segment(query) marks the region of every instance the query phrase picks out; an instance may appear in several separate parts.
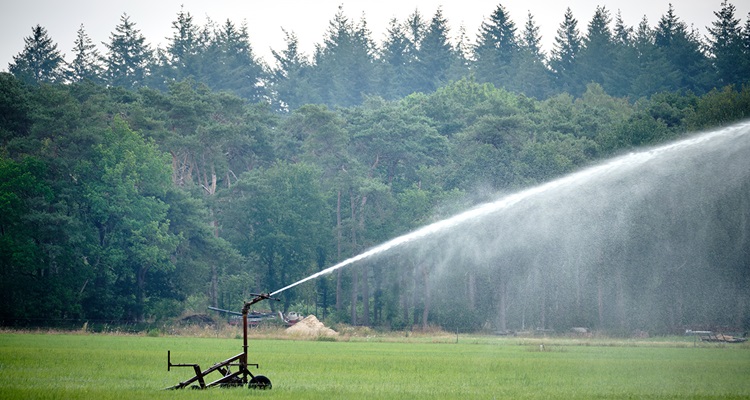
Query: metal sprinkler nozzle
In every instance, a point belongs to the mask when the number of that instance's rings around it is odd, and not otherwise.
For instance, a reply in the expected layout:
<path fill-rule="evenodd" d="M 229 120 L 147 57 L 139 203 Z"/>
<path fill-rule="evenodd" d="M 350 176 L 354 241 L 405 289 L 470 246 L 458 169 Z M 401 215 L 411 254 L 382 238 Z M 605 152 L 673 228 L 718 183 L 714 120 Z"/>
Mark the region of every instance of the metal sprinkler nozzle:
<path fill-rule="evenodd" d="M 270 294 L 262 293 L 258 294 L 254 293 L 249 294 L 256 297 L 253 298 L 253 299 L 245 303 L 242 310 L 243 314 L 246 314 L 251 306 L 265 299 L 279 301 L 281 300 L 278 298 L 271 297 Z"/>

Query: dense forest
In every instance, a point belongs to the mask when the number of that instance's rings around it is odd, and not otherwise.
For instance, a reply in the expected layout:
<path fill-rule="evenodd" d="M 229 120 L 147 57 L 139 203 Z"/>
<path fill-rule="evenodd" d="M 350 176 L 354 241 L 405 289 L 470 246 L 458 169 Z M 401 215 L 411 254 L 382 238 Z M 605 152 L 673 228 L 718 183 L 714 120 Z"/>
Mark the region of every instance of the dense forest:
<path fill-rule="evenodd" d="M 500 4 L 471 41 L 450 42 L 447 18 L 439 10 L 429 20 L 416 12 L 404 21 L 392 20 L 386 40 L 376 45 L 363 19 L 354 24 L 340 8 L 310 60 L 299 52 L 297 36 L 287 32 L 287 48 L 274 52 L 275 65 L 269 67 L 255 57 L 246 29 L 231 22 L 196 27 L 189 12 L 179 10 L 167 48 L 151 49 L 129 16 L 123 15 L 100 55 L 82 26 L 74 45 L 74 59 L 67 62 L 42 26 L 33 27 L 23 49 L 0 77 L 0 271 L 0 324 L 8 326 L 53 324 L 57 321 L 164 321 L 211 306 L 238 310 L 250 292 L 275 290 L 395 237 L 489 200 L 587 167 L 610 157 L 750 117 L 750 15 L 743 26 L 732 4 L 724 1 L 703 39 L 670 9 L 652 26 L 645 18 L 633 28 L 601 6 L 583 28 L 569 9 L 563 16 L 551 55 L 540 51 L 540 36 L 531 14 L 520 29 Z M 329 321 L 393 329 L 434 326 L 452 330 L 566 329 L 577 325 L 625 335 L 636 330 L 667 334 L 691 327 L 750 328 L 750 181 L 741 179 L 697 205 L 666 196 L 657 200 L 674 208 L 637 204 L 627 221 L 644 228 L 605 240 L 586 233 L 599 255 L 580 257 L 564 231 L 548 230 L 546 237 L 525 247 L 545 246 L 544 256 L 516 251 L 484 258 L 450 251 L 438 242 L 421 249 L 410 247 L 341 270 L 282 293 L 281 308 L 313 312 Z M 497 245 L 500 222 L 477 225 L 474 248 Z M 674 261 L 658 262 L 646 255 L 661 246 L 659 228 L 672 237 L 664 246 Z M 590 204 L 562 202 L 557 207 L 599 213 Z M 526 216 L 503 224 L 540 223 L 531 207 Z M 451 271 L 437 274 L 437 266 L 448 263 Z M 700 223 L 700 235 L 685 234 Z"/>

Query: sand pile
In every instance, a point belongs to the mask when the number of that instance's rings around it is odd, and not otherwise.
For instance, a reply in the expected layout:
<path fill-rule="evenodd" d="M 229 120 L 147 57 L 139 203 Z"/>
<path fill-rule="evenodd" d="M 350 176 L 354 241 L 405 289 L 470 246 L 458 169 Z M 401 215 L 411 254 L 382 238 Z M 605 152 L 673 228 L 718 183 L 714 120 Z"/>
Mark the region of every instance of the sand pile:
<path fill-rule="evenodd" d="M 294 325 L 286 329 L 287 334 L 306 336 L 335 336 L 339 334 L 337 332 L 327 327 L 313 315 L 309 315 Z"/>

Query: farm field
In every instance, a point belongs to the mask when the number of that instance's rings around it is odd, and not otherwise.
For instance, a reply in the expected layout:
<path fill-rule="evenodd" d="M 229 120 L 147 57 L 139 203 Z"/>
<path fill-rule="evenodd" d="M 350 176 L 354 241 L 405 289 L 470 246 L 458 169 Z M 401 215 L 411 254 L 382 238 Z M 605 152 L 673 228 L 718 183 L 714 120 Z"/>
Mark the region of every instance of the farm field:
<path fill-rule="evenodd" d="M 0 399 L 240 399 L 255 398 L 278 399 L 444 399 L 623 398 L 750 398 L 750 347 L 743 345 L 700 345 L 694 348 L 692 342 L 675 343 L 653 340 L 636 344 L 582 339 L 549 340 L 487 337 L 461 337 L 458 344 L 448 338 L 399 341 L 384 340 L 314 341 L 252 338 L 249 343 L 251 363 L 260 363 L 260 368 L 251 372 L 268 376 L 274 384 L 271 391 L 255 391 L 244 388 L 170 391 L 161 390 L 193 376 L 190 368 L 177 368 L 167 371 L 167 350 L 172 350 L 172 363 L 196 363 L 205 368 L 241 352 L 242 339 L 157 336 L 74 334 L 0 333 Z"/>

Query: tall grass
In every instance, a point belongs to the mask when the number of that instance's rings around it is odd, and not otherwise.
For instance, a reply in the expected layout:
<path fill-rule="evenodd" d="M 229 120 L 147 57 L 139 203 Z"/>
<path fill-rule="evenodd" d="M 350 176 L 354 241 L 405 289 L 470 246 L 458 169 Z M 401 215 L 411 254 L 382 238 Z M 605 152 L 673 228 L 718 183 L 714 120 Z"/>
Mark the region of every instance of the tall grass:
<path fill-rule="evenodd" d="M 151 337 L 122 335 L 2 333 L 0 337 L 0 399 L 160 399 L 207 398 L 338 399 L 364 398 L 373 399 L 403 399 L 588 398 L 750 398 L 750 351 L 747 347 L 621 346 L 605 342 L 605 347 L 592 340 L 586 346 L 572 339 L 540 343 L 527 340 L 472 337 L 459 337 L 458 344 L 440 336 L 434 344 L 426 336 L 413 342 L 369 341 L 364 338 L 333 342 L 254 339 L 250 341 L 250 361 L 261 365 L 255 372 L 270 377 L 274 386 L 271 391 L 252 391 L 245 388 L 171 391 L 160 390 L 192 376 L 191 368 L 178 368 L 168 372 L 166 366 L 166 350 L 172 350 L 172 361 L 178 363 L 199 363 L 203 369 L 241 352 L 241 340 L 233 338 L 168 336 Z"/>

